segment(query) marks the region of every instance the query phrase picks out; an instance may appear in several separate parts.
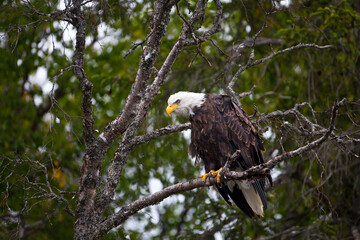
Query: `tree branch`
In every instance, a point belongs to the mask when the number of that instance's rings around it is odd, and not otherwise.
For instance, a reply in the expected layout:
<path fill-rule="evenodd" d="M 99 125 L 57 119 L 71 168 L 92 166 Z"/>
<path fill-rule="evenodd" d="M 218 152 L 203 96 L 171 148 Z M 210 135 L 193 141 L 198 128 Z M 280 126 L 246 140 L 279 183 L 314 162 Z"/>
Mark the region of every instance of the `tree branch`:
<path fill-rule="evenodd" d="M 168 75 L 178 55 L 182 52 L 187 34 L 189 30 L 189 24 L 192 26 L 203 18 L 205 14 L 205 10 L 207 6 L 207 1 L 198 1 L 195 11 L 187 22 L 183 24 L 182 30 L 177 41 L 168 55 L 152 84 L 147 87 L 144 95 L 140 95 L 139 91 L 134 91 L 141 96 L 137 109 L 137 112 L 133 112 L 131 119 L 123 135 L 122 140 L 112 160 L 111 166 L 108 170 L 108 178 L 100 197 L 97 203 L 97 210 L 100 216 L 111 201 L 116 187 L 118 184 L 125 164 L 126 164 L 128 155 L 131 150 L 136 144 L 133 140 L 137 130 L 145 118 L 147 113 L 150 109 L 150 105 L 154 98 L 159 92 L 160 88 Z M 152 53 L 145 53 L 145 56 L 142 61 L 152 58 Z M 151 135 L 149 135 L 144 138 L 135 138 L 135 140 L 145 141 L 147 138 L 152 139 Z M 165 130 L 159 133 L 154 133 L 154 135 L 163 134 L 173 130 Z M 154 34 L 149 38 L 149 42 L 154 35 Z M 147 46 L 144 52 L 148 51 Z M 177 0 L 173 2 L 176 4 Z M 123 117 L 124 113 L 120 116 Z"/>
<path fill-rule="evenodd" d="M 96 210 L 100 216 L 110 202 L 120 178 L 124 164 L 126 163 L 128 154 L 132 148 L 129 143 L 135 135 L 138 128 L 144 120 L 153 99 L 158 93 L 160 87 L 169 73 L 172 66 L 175 61 L 177 56 L 181 53 L 182 47 L 179 41 L 175 44 L 158 73 L 153 83 L 148 85 L 149 79 L 154 66 L 154 63 L 159 51 L 160 41 L 165 34 L 166 29 L 170 19 L 170 13 L 172 5 L 158 1 L 155 9 L 153 28 L 155 31 L 150 37 L 147 45 L 144 51 L 144 56 L 141 61 L 136 79 L 123 111 L 121 115 L 114 121 L 107 126 L 104 131 L 99 137 L 103 141 L 107 143 L 111 140 L 111 144 L 115 137 L 122 133 L 124 133 L 120 144 L 112 160 L 112 164 L 108 171 L 107 183 L 102 190 L 99 198 L 97 202 Z M 177 0 L 170 3 L 175 4 Z"/>
<path fill-rule="evenodd" d="M 258 65 L 267 61 L 271 59 L 280 54 L 295 50 L 295 49 L 311 47 L 321 49 L 329 48 L 333 46 L 329 45 L 321 46 L 314 44 L 308 44 L 300 43 L 300 44 L 275 52 L 272 54 L 266 57 L 254 61 L 254 51 L 253 47 L 252 50 L 251 54 L 247 63 L 244 67 L 240 65 L 240 67 L 231 80 L 228 84 L 226 88 L 227 93 L 231 96 L 238 106 L 241 106 L 241 104 L 236 93 L 233 89 L 236 80 L 239 78 L 240 74 L 249 68 Z"/>
<path fill-rule="evenodd" d="M 135 146 L 143 144 L 149 142 L 154 139 L 156 139 L 162 136 L 176 132 L 177 132 L 192 128 L 190 123 L 184 123 L 186 124 L 172 125 L 168 126 L 160 129 L 158 129 L 152 132 L 141 136 L 137 136 L 133 138 L 130 144 L 133 146 Z"/>
<path fill-rule="evenodd" d="M 93 159 L 99 155 L 94 152 L 97 150 L 92 147 L 95 140 L 94 131 L 94 126 L 95 122 L 92 113 L 92 92 L 93 84 L 88 79 L 85 73 L 84 66 L 84 57 L 86 33 L 85 32 L 86 22 L 81 8 L 82 0 L 72 0 L 73 6 L 69 12 L 73 24 L 76 29 L 76 41 L 75 50 L 73 58 L 74 68 L 74 72 L 80 83 L 81 90 L 83 95 L 82 102 L 83 132 L 83 137 L 86 145 L 85 154 L 83 160 L 82 173 L 80 181 L 79 193 L 77 201 L 76 218 L 74 226 L 75 234 L 75 239 L 84 239 L 89 238 L 89 236 L 93 230 L 98 217 L 93 214 L 95 195 L 96 197 L 96 189 L 100 182 L 100 172 L 101 162 Z"/>
<path fill-rule="evenodd" d="M 106 185 L 102 191 L 101 196 L 97 202 L 97 209 L 100 215 L 102 213 L 111 201 L 114 194 L 115 189 L 119 182 L 123 168 L 127 161 L 127 157 L 132 148 L 136 145 L 133 140 L 137 130 L 145 118 L 147 113 L 150 109 L 150 105 L 154 98 L 159 92 L 160 88 L 163 84 L 178 56 L 182 52 L 184 45 L 184 40 L 186 37 L 188 25 L 184 22 L 182 30 L 177 41 L 168 55 L 152 84 L 147 87 L 144 96 L 139 100 L 138 111 L 132 118 L 131 122 L 127 127 L 120 144 L 115 153 L 111 166 L 108 170 L 108 176 Z M 197 20 L 202 19 L 200 14 L 205 14 L 206 2 L 199 1 L 193 14 L 188 21 L 191 24 L 195 24 Z M 164 130 L 164 134 L 169 130 Z M 162 133 L 154 133 L 158 135 Z M 135 140 L 139 140 L 139 138 L 135 138 Z M 146 137 L 142 139 L 145 140 Z"/>
<path fill-rule="evenodd" d="M 176 4 L 176 7 L 177 13 L 179 16 L 186 24 L 187 25 L 190 32 L 190 34 L 195 42 L 197 48 L 197 52 L 196 57 L 198 53 L 208 64 L 211 68 L 211 64 L 209 60 L 205 57 L 200 48 L 201 44 L 198 39 L 194 32 L 192 27 L 190 23 L 182 16 L 179 9 L 178 4 Z"/>

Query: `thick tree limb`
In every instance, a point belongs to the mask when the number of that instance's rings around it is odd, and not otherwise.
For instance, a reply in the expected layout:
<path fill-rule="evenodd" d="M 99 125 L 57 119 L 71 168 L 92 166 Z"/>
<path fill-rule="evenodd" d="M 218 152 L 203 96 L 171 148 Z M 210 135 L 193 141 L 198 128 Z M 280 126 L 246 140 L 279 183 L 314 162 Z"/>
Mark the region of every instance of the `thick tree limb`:
<path fill-rule="evenodd" d="M 135 135 L 138 128 L 144 120 L 149 109 L 150 109 L 150 105 L 155 96 L 159 93 L 160 88 L 168 75 L 178 55 L 181 53 L 184 46 L 183 41 L 186 37 L 186 35 L 188 26 L 184 23 L 182 31 L 177 41 L 170 52 L 152 84 L 147 86 L 144 96 L 140 99 L 136 114 L 131 118 L 131 122 L 124 133 L 121 143 L 115 153 L 111 166 L 108 171 L 108 180 L 97 203 L 97 208 L 100 214 L 104 211 L 106 207 L 111 201 L 113 195 L 122 173 L 123 168 L 127 160 L 128 155 L 133 146 L 131 146 L 131 142 Z M 195 19 L 200 18 L 200 13 L 205 14 L 204 8 L 206 8 L 206 1 L 199 1 L 193 15 L 188 22 L 191 24 L 195 24 Z"/>
<path fill-rule="evenodd" d="M 171 68 L 177 57 L 182 52 L 183 46 L 183 42 L 186 36 L 187 26 L 184 24 L 183 30 L 180 34 L 179 39 L 170 52 L 152 84 L 147 86 L 145 94 L 141 94 L 141 91 L 135 91 L 136 85 L 131 92 L 139 96 L 136 109 L 137 111 L 132 112 L 128 119 L 126 129 L 123 135 L 122 141 L 119 147 L 116 151 L 111 166 L 108 171 L 108 180 L 97 203 L 97 210 L 100 215 L 111 201 L 113 195 L 121 175 L 123 167 L 127 160 L 127 156 L 132 147 L 130 143 L 135 135 L 137 129 L 144 120 L 149 109 L 151 103 L 155 96 L 159 93 L 159 89 L 170 72 Z M 205 14 L 206 1 L 199 1 L 193 15 L 189 20 L 189 24 L 195 24 L 198 19 L 202 19 L 200 14 Z M 142 61 L 147 61 L 153 57 L 153 53 L 145 53 L 150 48 L 146 47 L 144 56 Z M 120 117 L 111 124 L 112 124 L 116 121 L 121 121 L 125 111 L 126 111 L 126 105 Z M 105 132 L 99 136 L 105 141 L 109 141 L 104 133 L 107 131 L 105 128 Z M 151 42 L 151 40 L 157 33 L 153 33 L 147 42 Z M 170 7 L 166 5 L 168 13 L 169 15 Z M 178 1 L 172 1 L 173 5 Z M 149 69 L 153 70 L 153 65 Z M 128 103 L 131 101 L 129 97 Z M 109 130 L 115 131 L 113 128 Z"/>
<path fill-rule="evenodd" d="M 158 73 L 153 83 L 148 87 L 147 92 L 139 107 L 139 112 L 134 118 L 132 123 L 126 130 L 123 136 L 122 142 L 120 144 L 115 153 L 111 166 L 108 170 L 108 180 L 105 186 L 97 203 L 97 212 L 98 210 L 100 215 L 105 209 L 111 201 L 121 176 L 123 168 L 127 161 L 127 157 L 133 146 L 132 147 L 130 143 L 134 137 L 137 129 L 143 121 L 149 108 L 153 98 L 155 97 L 159 90 L 166 77 L 169 73 L 172 66 L 175 61 L 177 56 L 181 53 L 182 49 L 182 45 L 178 42 L 174 46 L 165 61 Z"/>
<path fill-rule="evenodd" d="M 108 124 L 96 140 L 96 144 L 103 150 L 97 159 L 102 159 L 105 154 L 107 149 L 112 145 L 113 141 L 127 130 L 128 126 L 133 122 L 138 112 L 140 103 L 148 84 L 154 65 L 156 59 L 158 55 L 162 37 L 164 37 L 170 17 L 169 15 L 171 8 L 177 1 L 157 1 L 155 5 L 154 16 L 151 25 L 154 32 L 149 36 L 146 47 L 144 47 L 144 52 L 143 57 L 140 62 L 136 78 L 131 91 L 127 99 L 127 101 L 122 112 L 115 120 Z"/>
<path fill-rule="evenodd" d="M 169 54 L 152 85 L 147 90 L 148 93 L 141 102 L 139 107 L 139 112 L 133 117 L 131 125 L 128 126 L 123 136 L 122 142 L 120 144 L 118 148 L 115 152 L 114 158 L 112 160 L 112 164 L 108 171 L 108 180 L 100 197 L 97 204 L 97 210 L 102 213 L 110 202 L 114 193 L 116 187 L 119 182 L 124 164 L 126 163 L 128 154 L 132 148 L 129 143 L 135 135 L 137 129 L 145 118 L 147 112 L 150 107 L 150 103 L 157 93 L 159 89 L 165 78 L 170 71 L 172 65 L 175 61 L 176 58 L 181 51 L 181 46 L 176 43 L 172 50 Z"/>
<path fill-rule="evenodd" d="M 86 239 L 90 238 L 91 233 L 95 227 L 94 224 L 96 222 L 97 216 L 93 214 L 94 203 L 96 192 L 95 190 L 100 182 L 100 174 L 101 161 L 94 161 L 93 157 L 98 155 L 94 153 L 95 150 L 92 146 L 95 139 L 94 132 L 94 119 L 92 115 L 92 92 L 93 84 L 88 79 L 84 70 L 84 60 L 85 42 L 86 34 L 85 32 L 86 22 L 81 8 L 82 0 L 73 0 L 73 6 L 69 14 L 76 29 L 76 39 L 75 52 L 73 58 L 74 66 L 74 71 L 80 83 L 81 90 L 83 95 L 82 104 L 83 130 L 83 136 L 86 146 L 86 152 L 83 159 L 82 174 L 80 181 L 79 194 L 77 202 L 76 217 L 74 226 L 76 239 Z"/>
<path fill-rule="evenodd" d="M 83 94 L 82 104 L 83 126 L 83 135 L 87 148 L 94 140 L 94 120 L 92 114 L 92 91 L 93 85 L 88 79 L 85 73 L 84 68 L 84 61 L 85 39 L 86 35 L 85 32 L 86 22 L 84 18 L 83 14 L 80 8 L 82 1 L 74 1 L 74 6 L 72 18 L 76 29 L 76 40 L 75 51 L 73 59 L 74 65 L 74 71 L 80 83 L 81 90 Z"/>

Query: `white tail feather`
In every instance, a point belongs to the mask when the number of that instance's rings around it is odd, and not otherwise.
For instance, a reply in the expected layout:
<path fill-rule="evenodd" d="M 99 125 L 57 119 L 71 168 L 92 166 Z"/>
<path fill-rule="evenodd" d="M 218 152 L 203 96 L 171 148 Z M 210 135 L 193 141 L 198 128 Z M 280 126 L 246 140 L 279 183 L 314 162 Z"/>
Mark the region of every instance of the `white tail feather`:
<path fill-rule="evenodd" d="M 236 181 L 237 184 L 239 188 L 242 192 L 247 202 L 255 214 L 261 217 L 265 216 L 264 215 L 263 210 L 263 205 L 261 199 L 259 195 L 254 189 L 251 185 L 250 183 L 243 181 Z"/>

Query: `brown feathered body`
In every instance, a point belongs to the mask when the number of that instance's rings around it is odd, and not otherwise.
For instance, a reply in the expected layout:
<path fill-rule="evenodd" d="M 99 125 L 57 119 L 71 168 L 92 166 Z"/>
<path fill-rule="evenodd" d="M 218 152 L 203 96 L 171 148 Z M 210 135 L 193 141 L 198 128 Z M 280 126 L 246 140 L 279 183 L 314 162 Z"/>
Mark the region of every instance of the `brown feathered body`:
<path fill-rule="evenodd" d="M 245 112 L 233 103 L 230 97 L 226 95 L 206 94 L 203 102 L 201 106 L 197 106 L 192 109 L 193 113 L 190 115 L 191 129 L 191 143 L 189 147 L 189 154 L 193 157 L 202 159 L 205 165 L 206 172 L 213 170 L 217 170 L 223 166 L 236 150 L 240 150 L 240 155 L 231 165 L 230 170 L 237 171 L 243 171 L 253 166 L 260 164 L 264 162 L 263 157 L 261 152 L 264 148 L 259 136 Z M 231 205 L 229 198 L 247 215 L 251 217 L 255 215 L 263 216 L 263 208 L 266 209 L 267 205 L 265 194 L 265 180 L 261 179 L 257 179 L 250 181 L 228 181 L 224 184 L 217 184 L 217 189 L 224 199 Z M 271 183 L 271 177 L 269 174 L 267 177 Z"/>

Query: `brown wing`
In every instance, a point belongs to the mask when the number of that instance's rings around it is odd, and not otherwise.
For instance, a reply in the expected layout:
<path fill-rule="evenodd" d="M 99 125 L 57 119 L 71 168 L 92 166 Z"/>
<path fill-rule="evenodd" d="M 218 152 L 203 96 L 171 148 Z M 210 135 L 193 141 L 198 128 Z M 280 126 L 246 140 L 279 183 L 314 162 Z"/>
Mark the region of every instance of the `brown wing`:
<path fill-rule="evenodd" d="M 227 140 L 232 147 L 231 154 L 233 154 L 236 150 L 240 150 L 241 156 L 236 159 L 231 167 L 234 170 L 239 167 L 243 170 L 245 170 L 253 166 L 264 163 L 263 157 L 261 152 L 264 148 L 259 136 L 246 113 L 235 104 L 232 101 L 230 97 L 225 95 L 215 95 L 214 98 L 218 111 L 221 112 L 228 131 Z M 265 209 L 267 206 L 265 192 L 265 181 L 261 179 L 257 179 L 252 183 L 253 187 L 260 197 Z M 270 173 L 267 177 L 270 183 L 272 182 Z M 225 149 L 222 154 L 226 155 L 230 154 Z"/>
<path fill-rule="evenodd" d="M 265 149 L 264 148 L 258 134 L 253 126 L 246 113 L 232 102 L 229 96 L 221 95 L 219 96 L 214 96 L 215 100 L 217 109 L 221 112 L 228 131 L 228 141 L 232 146 L 231 152 L 233 153 L 237 150 L 241 150 L 241 157 L 237 161 L 244 171 L 245 170 L 255 165 L 260 164 L 264 162 L 261 151 Z M 222 154 L 228 154 L 226 151 Z"/>

